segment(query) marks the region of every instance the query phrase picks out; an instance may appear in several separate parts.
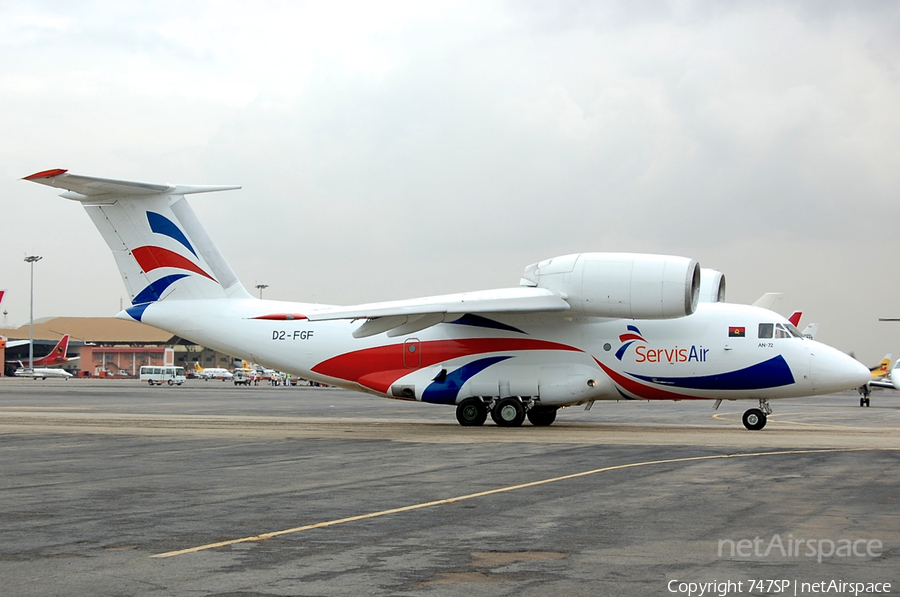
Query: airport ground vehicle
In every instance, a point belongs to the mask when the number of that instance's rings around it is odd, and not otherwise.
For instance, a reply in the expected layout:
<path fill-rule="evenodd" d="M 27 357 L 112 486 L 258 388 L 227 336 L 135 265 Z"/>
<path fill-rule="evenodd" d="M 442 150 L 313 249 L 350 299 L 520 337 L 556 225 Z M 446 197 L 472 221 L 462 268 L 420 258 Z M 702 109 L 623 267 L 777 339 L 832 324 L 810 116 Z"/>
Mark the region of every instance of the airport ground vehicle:
<path fill-rule="evenodd" d="M 250 386 L 252 381 L 254 377 L 254 373 L 249 369 L 236 369 L 233 371 L 233 375 L 232 379 L 235 385 L 241 385 Z"/>
<path fill-rule="evenodd" d="M 186 380 L 184 367 L 164 367 L 142 366 L 140 370 L 140 382 L 149 382 L 149 385 L 161 385 L 165 383 L 169 385 L 176 385 L 181 386 Z"/>

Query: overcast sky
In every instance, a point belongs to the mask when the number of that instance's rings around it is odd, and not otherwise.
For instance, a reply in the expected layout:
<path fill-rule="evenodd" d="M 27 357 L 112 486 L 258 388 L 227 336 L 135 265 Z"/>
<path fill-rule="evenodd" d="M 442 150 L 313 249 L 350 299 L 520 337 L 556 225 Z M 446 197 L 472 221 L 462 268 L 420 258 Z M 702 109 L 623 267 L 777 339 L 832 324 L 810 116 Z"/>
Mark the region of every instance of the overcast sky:
<path fill-rule="evenodd" d="M 900 220 L 900 4 L 889 2 L 552 2 L 397 3 L 0 1 L 0 284 L 10 327 L 28 321 L 28 253 L 45 257 L 35 268 L 35 316 L 112 316 L 128 301 L 110 252 L 79 204 L 56 197 L 54 190 L 18 179 L 49 167 L 103 177 L 195 184 L 241 184 L 244 190 L 192 197 L 192 205 L 246 286 L 267 283 L 266 298 L 346 304 L 516 285 L 524 266 L 548 257 L 581 251 L 633 251 L 685 255 L 726 273 L 729 301 L 750 303 L 767 291 L 787 293 L 778 311 L 804 310 L 803 322 L 820 322 L 819 338 L 873 365 L 888 351 L 900 356 L 900 324 L 877 323 L 878 316 L 900 316 L 897 227 Z"/>

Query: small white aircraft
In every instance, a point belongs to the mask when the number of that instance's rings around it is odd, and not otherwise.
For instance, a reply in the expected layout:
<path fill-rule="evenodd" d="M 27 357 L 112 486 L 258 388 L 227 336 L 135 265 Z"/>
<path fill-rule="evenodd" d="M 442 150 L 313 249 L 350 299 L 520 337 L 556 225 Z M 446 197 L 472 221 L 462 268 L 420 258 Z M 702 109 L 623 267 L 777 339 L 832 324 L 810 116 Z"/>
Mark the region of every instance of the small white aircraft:
<path fill-rule="evenodd" d="M 724 275 L 685 257 L 614 253 L 582 253 L 548 259 L 527 267 L 518 287 L 342 307 L 257 299 L 246 291 L 189 206 L 186 194 L 237 189 L 241 187 L 171 185 L 80 176 L 57 168 L 28 176 L 26 180 L 63 189 L 62 197 L 81 202 L 113 252 L 133 304 L 117 316 L 158 327 L 200 344 L 315 381 L 387 397 L 456 406 L 457 421 L 465 426 L 483 425 L 488 413 L 499 426 L 518 427 L 526 418 L 534 425 L 552 425 L 559 408 L 602 400 L 717 400 L 748 399 L 760 403 L 743 414 L 744 427 L 757 431 L 766 425 L 770 399 L 825 394 L 859 387 L 869 379 L 868 369 L 842 352 L 803 337 L 787 319 L 764 308 L 724 303 Z"/>
<path fill-rule="evenodd" d="M 48 354 L 42 357 L 35 358 L 32 365 L 36 367 L 51 367 L 60 366 L 70 361 L 79 359 L 81 357 L 66 357 L 70 335 L 65 334 Z M 27 345 L 31 342 L 28 340 L 16 340 L 7 342 L 5 347 L 10 348 Z M 18 360 L 9 360 L 8 363 L 18 362 Z"/>
<path fill-rule="evenodd" d="M 195 375 L 201 379 L 208 380 L 212 379 L 226 381 L 233 379 L 233 373 L 227 369 L 221 368 L 195 368 Z"/>
<path fill-rule="evenodd" d="M 19 377 L 30 377 L 34 379 L 60 378 L 66 379 L 66 380 L 74 375 L 60 368 L 52 367 L 37 367 L 31 368 L 25 367 L 20 361 L 20 367 L 14 372 L 14 376 Z"/>

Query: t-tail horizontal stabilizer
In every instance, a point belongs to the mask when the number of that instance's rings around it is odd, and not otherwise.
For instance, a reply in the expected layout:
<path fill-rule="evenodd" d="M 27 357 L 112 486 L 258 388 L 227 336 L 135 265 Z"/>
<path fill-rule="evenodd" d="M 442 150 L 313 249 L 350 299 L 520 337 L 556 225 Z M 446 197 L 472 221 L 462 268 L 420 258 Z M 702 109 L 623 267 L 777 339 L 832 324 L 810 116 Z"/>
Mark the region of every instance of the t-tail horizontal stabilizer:
<path fill-rule="evenodd" d="M 197 218 L 184 196 L 188 194 L 239 189 L 239 186 L 206 186 L 151 183 L 74 175 L 61 168 L 34 174 L 24 178 L 30 181 L 66 190 L 60 196 L 81 202 L 112 251 L 131 299 L 132 307 L 126 310 L 131 317 L 138 320 L 148 305 L 156 301 L 228 298 L 252 298 L 242 285 Z"/>

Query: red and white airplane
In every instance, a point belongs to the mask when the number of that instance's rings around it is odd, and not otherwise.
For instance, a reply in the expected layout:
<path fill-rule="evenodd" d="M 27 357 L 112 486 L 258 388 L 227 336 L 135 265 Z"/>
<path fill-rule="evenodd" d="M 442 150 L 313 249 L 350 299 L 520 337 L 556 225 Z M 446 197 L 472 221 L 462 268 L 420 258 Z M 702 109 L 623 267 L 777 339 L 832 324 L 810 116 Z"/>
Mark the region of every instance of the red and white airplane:
<path fill-rule="evenodd" d="M 187 194 L 239 189 L 235 186 L 170 185 L 80 176 L 58 169 L 27 176 L 26 180 L 63 189 L 62 197 L 81 202 L 113 252 L 133 304 L 117 316 L 155 326 L 217 350 L 319 382 L 393 398 L 456 406 L 456 416 L 461 425 L 483 425 L 488 413 L 499 426 L 550 425 L 561 407 L 610 400 L 748 399 L 760 403 L 742 415 L 747 429 L 764 428 L 770 399 L 816 395 L 857 388 L 869 379 L 869 369 L 850 357 L 826 345 L 805 339 L 787 319 L 764 308 L 724 303 L 724 276 L 685 257 L 615 253 L 582 253 L 548 259 L 527 267 L 518 287 L 350 306 L 337 306 L 255 299 L 246 291 L 185 200 Z"/>
<path fill-rule="evenodd" d="M 66 334 L 61 338 L 53 349 L 46 355 L 42 357 L 34 359 L 33 364 L 36 367 L 50 367 L 62 365 L 70 361 L 79 359 L 81 357 L 66 357 L 70 335 Z M 11 348 L 29 344 L 29 340 L 15 340 L 6 342 L 7 348 Z M 18 360 L 7 360 L 8 363 L 20 362 Z"/>

